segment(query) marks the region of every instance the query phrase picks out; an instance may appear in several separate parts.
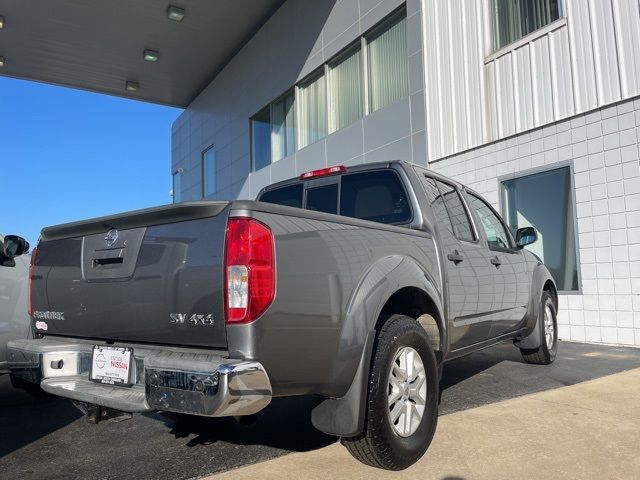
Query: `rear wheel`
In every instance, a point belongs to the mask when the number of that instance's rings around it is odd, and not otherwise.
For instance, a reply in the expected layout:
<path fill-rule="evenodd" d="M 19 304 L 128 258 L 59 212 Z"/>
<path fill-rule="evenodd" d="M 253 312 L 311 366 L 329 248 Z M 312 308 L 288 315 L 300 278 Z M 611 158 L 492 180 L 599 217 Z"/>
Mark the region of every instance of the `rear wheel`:
<path fill-rule="evenodd" d="M 520 349 L 525 362 L 532 364 L 537 364 L 548 365 L 554 361 L 557 353 L 557 327 L 556 308 L 550 292 L 544 291 L 541 300 L 541 312 L 538 321 L 542 322 L 540 327 L 541 343 L 537 349 Z"/>
<path fill-rule="evenodd" d="M 389 470 L 401 470 L 416 462 L 426 451 L 434 435 L 437 422 L 438 392 L 438 368 L 432 346 L 423 328 L 412 318 L 400 315 L 394 315 L 387 318 L 378 336 L 369 381 L 365 429 L 359 437 L 340 439 L 343 444 L 356 459 L 368 465 Z"/>

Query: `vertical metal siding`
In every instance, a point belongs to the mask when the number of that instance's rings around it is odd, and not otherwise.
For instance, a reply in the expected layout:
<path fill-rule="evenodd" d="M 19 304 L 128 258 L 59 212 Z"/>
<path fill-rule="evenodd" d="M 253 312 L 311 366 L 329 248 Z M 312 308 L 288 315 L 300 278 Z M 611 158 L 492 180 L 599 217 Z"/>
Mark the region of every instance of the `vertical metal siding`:
<path fill-rule="evenodd" d="M 619 0 L 613 0 L 612 2 L 616 36 L 617 53 L 619 64 L 620 80 L 622 89 L 621 94 L 624 99 L 633 96 L 640 94 L 640 6 L 637 1 Z"/>
<path fill-rule="evenodd" d="M 589 5 L 596 79 L 599 106 L 620 100 L 620 82 L 616 49 L 615 27 L 614 26 L 612 9 L 610 0 L 589 0 Z"/>
<path fill-rule="evenodd" d="M 640 94 L 640 9 L 638 0 L 563 0 L 565 18 L 540 35 L 497 57 L 491 57 L 491 0 L 423 0 L 423 15 L 425 48 L 427 128 L 430 161 L 445 156 L 611 103 Z"/>
<path fill-rule="evenodd" d="M 553 120 L 558 120 L 573 115 L 575 111 L 574 98 L 572 82 L 572 68 L 570 58 L 568 34 L 566 27 L 549 33 L 549 50 L 550 56 L 553 99 Z"/>
<path fill-rule="evenodd" d="M 533 80 L 534 123 L 536 127 L 541 126 L 553 121 L 553 94 L 551 80 L 551 73 L 549 49 L 549 41 L 547 36 L 543 36 L 530 44 L 532 52 L 531 57 L 531 72 Z"/>
<path fill-rule="evenodd" d="M 595 72 L 589 8 L 588 2 L 584 0 L 565 0 L 565 9 L 568 21 L 569 45 L 571 56 L 573 72 L 573 84 L 576 113 L 590 110 L 597 107 L 598 101 L 595 77 Z"/>

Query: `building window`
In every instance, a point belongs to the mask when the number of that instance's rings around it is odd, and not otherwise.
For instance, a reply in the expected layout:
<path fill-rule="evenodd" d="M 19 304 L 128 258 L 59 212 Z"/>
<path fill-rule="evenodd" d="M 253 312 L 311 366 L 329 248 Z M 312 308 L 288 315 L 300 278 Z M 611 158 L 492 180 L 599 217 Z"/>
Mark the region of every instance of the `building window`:
<path fill-rule="evenodd" d="M 183 169 L 179 169 L 173 173 L 172 178 L 172 191 L 173 203 L 178 203 L 182 201 L 181 190 L 181 181 Z"/>
<path fill-rule="evenodd" d="M 215 169 L 215 151 L 212 146 L 202 153 L 202 194 L 203 198 L 211 195 L 216 192 Z"/>
<path fill-rule="evenodd" d="M 408 95 L 408 69 L 406 19 L 406 11 L 401 11 L 379 27 L 366 37 L 367 51 L 368 83 L 368 104 L 369 112 L 373 112 L 403 97 Z"/>
<path fill-rule="evenodd" d="M 295 117 L 294 104 L 294 90 L 284 95 L 278 100 L 271 104 L 271 162 L 275 162 L 295 152 L 295 134 L 294 121 Z"/>
<path fill-rule="evenodd" d="M 564 291 L 578 291 L 578 274 L 575 235 L 575 216 L 572 197 L 571 170 L 569 166 L 508 180 L 502 182 L 502 198 L 503 216 L 513 231 L 523 227 L 532 226 L 538 231 L 538 241 L 526 247 L 543 261 L 555 279 L 558 289 Z"/>
<path fill-rule="evenodd" d="M 359 44 L 349 49 L 328 65 L 329 95 L 329 134 L 352 123 L 361 118 L 363 114 L 362 71 L 361 50 Z"/>
<path fill-rule="evenodd" d="M 271 163 L 271 144 L 270 139 L 271 135 L 270 116 L 270 106 L 267 106 L 255 115 L 251 120 L 251 135 L 252 143 L 251 147 L 252 157 L 252 172 L 267 166 Z"/>
<path fill-rule="evenodd" d="M 408 71 L 406 9 L 402 7 L 373 29 L 356 43 L 331 59 L 314 73 L 296 85 L 294 89 L 269 104 L 250 119 L 251 128 L 251 171 L 257 171 L 311 144 L 373 112 L 408 95 Z"/>
<path fill-rule="evenodd" d="M 325 137 L 327 128 L 326 103 L 326 85 L 324 71 L 320 70 L 305 81 L 299 84 L 297 97 L 299 126 L 298 131 L 298 144 L 299 148 L 303 148 Z"/>
<path fill-rule="evenodd" d="M 494 49 L 497 50 L 559 19 L 560 15 L 560 0 L 493 0 L 493 25 Z"/>

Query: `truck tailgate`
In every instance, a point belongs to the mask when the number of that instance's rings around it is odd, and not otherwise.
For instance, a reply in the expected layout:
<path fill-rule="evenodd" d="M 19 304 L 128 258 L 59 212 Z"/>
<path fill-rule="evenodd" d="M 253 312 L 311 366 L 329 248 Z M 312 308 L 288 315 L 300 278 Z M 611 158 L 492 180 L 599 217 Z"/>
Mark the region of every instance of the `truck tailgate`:
<path fill-rule="evenodd" d="M 44 229 L 37 251 L 32 277 L 32 299 L 33 317 L 38 331 L 48 334 L 109 340 L 226 348 L 226 334 L 223 315 L 223 260 L 225 232 L 230 203 L 214 202 L 195 202 L 144 210 Z"/>

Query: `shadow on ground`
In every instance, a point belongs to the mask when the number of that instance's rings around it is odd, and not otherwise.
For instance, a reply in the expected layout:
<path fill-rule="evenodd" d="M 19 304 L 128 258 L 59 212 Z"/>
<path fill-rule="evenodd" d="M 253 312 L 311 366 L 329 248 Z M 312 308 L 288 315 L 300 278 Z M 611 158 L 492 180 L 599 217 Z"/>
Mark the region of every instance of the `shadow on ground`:
<path fill-rule="evenodd" d="M 318 400 L 307 397 L 274 400 L 252 425 L 242 427 L 232 419 L 209 419 L 169 414 L 150 414 L 134 416 L 132 420 L 89 425 L 69 401 L 59 399 L 48 401 L 33 399 L 11 388 L 7 377 L 0 377 L 0 475 L 4 478 L 38 479 L 92 479 L 96 478 L 175 479 L 195 478 L 274 458 L 291 452 L 317 449 L 336 441 L 312 428 L 309 413 Z M 528 365 L 523 362 L 517 349 L 510 345 L 498 346 L 455 361 L 445 366 L 442 388 L 441 415 L 540 391 L 569 385 L 630 369 L 640 367 L 640 349 L 561 343 L 556 363 L 551 366 Z"/>

